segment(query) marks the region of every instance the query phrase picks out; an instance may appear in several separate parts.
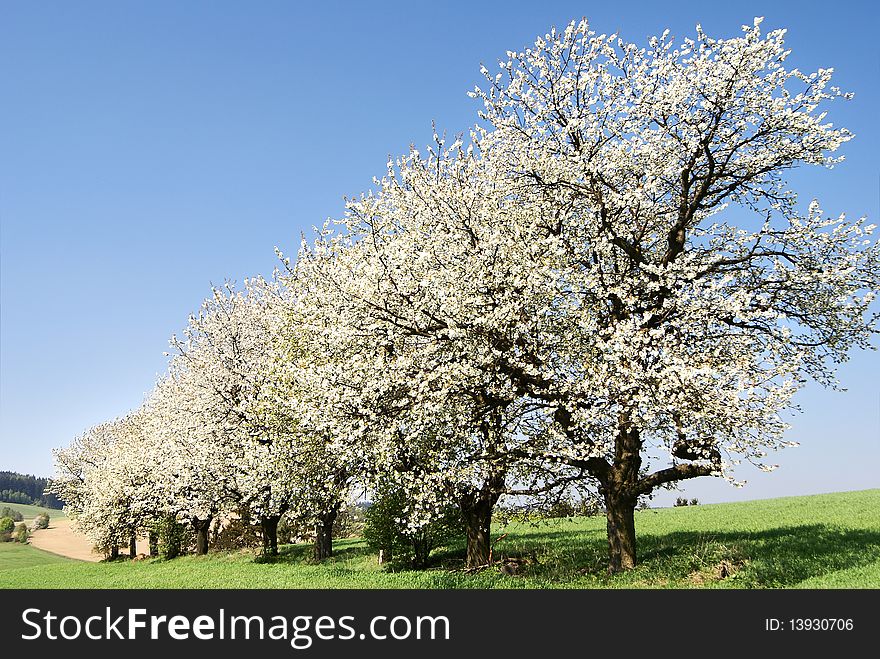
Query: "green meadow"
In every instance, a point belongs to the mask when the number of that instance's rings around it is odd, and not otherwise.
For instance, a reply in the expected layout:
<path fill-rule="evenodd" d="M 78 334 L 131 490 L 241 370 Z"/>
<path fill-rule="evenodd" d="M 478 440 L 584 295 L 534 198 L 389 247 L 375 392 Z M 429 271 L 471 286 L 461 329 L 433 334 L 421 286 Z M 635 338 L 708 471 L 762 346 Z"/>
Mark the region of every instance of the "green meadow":
<path fill-rule="evenodd" d="M 15 587 L 5 582 L 7 571 L 35 569 L 39 570 L 48 565 L 61 564 L 80 564 L 81 562 L 37 549 L 28 545 L 15 542 L 0 543 L 0 579 L 3 587 Z"/>
<path fill-rule="evenodd" d="M 64 518 L 66 516 L 63 510 L 52 509 L 39 506 L 16 503 L 9 503 L 0 501 L 0 508 L 8 507 L 22 514 L 24 519 L 32 519 L 40 514 L 44 513 L 49 515 L 50 519 L 57 518 Z"/>
<path fill-rule="evenodd" d="M 493 526 L 493 539 L 508 534 L 494 543 L 495 558 L 516 557 L 520 561 L 513 575 L 494 568 L 474 573 L 463 571 L 463 547 L 450 547 L 437 553 L 432 567 L 423 571 L 405 570 L 391 571 L 377 564 L 376 558 L 359 538 L 336 541 L 334 557 L 319 565 L 310 562 L 310 545 L 285 545 L 276 559 L 264 560 L 253 552 L 213 553 L 206 556 L 186 556 L 168 561 L 157 559 L 129 562 L 89 563 L 65 559 L 14 542 L 0 545 L 0 586 L 7 588 L 819 588 L 880 588 L 880 489 L 864 491 L 638 511 L 636 521 L 640 565 L 628 573 L 610 576 L 606 572 L 605 520 L 599 517 L 553 520 L 534 525 L 521 522 Z"/>

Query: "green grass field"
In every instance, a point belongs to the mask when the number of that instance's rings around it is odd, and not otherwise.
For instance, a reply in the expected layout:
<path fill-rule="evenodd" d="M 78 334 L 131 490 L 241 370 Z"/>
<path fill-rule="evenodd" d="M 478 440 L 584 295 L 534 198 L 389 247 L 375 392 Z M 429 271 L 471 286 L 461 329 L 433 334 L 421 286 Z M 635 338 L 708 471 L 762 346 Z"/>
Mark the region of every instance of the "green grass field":
<path fill-rule="evenodd" d="M 30 520 L 42 513 L 48 514 L 50 519 L 57 518 L 64 518 L 66 516 L 63 510 L 50 509 L 38 506 L 16 503 L 11 503 L 0 501 L 0 508 L 9 507 L 21 513 L 24 519 Z"/>
<path fill-rule="evenodd" d="M 310 546 L 302 545 L 285 546 L 277 559 L 266 563 L 251 553 L 219 553 L 206 556 L 188 556 L 169 561 L 155 560 L 104 564 L 63 560 L 29 547 L 0 545 L 0 586 L 8 588 L 781 588 L 880 588 L 880 489 L 865 491 L 642 511 L 636 518 L 640 565 L 629 573 L 610 577 L 605 572 L 606 555 L 604 518 L 582 518 L 549 522 L 536 526 L 519 523 L 493 526 L 493 537 L 509 534 L 495 545 L 496 555 L 531 555 L 537 561 L 525 566 L 521 574 L 507 576 L 494 569 L 472 574 L 461 571 L 461 548 L 453 548 L 438 556 L 438 564 L 429 570 L 387 572 L 360 540 L 337 541 L 335 556 L 322 565 L 309 564 Z"/>
<path fill-rule="evenodd" d="M 34 569 L 40 570 L 45 566 L 57 564 L 79 564 L 80 562 L 37 549 L 33 547 L 15 542 L 0 543 L 0 575 L 5 576 L 7 570 Z M 3 583 L 4 588 L 8 585 Z M 1 576 L 0 580 L 5 581 Z"/>

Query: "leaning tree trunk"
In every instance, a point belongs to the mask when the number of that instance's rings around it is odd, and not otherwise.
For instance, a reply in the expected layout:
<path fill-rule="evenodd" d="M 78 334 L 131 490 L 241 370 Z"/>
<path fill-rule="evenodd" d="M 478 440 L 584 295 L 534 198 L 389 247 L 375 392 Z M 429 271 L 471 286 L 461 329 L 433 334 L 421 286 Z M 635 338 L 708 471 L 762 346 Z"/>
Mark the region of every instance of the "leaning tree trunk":
<path fill-rule="evenodd" d="M 332 554 L 332 536 L 334 523 L 338 514 L 339 506 L 334 506 L 321 517 L 315 527 L 316 535 L 313 553 L 314 560 L 319 561 L 329 558 Z"/>
<path fill-rule="evenodd" d="M 129 540 L 129 558 L 134 559 L 137 554 L 137 541 L 136 532 L 131 532 Z"/>
<path fill-rule="evenodd" d="M 261 523 L 263 547 L 263 556 L 278 556 L 278 537 L 277 535 L 280 516 L 276 515 L 261 518 Z"/>
<path fill-rule="evenodd" d="M 636 564 L 636 541 L 634 519 L 634 514 L 636 501 L 632 497 L 617 496 L 613 493 L 606 493 L 605 499 L 609 553 L 609 573 L 616 573 L 634 568 Z"/>
<path fill-rule="evenodd" d="M 206 555 L 208 552 L 208 535 L 212 518 L 210 516 L 205 519 L 201 519 L 194 517 L 192 519 L 192 524 L 193 528 L 196 532 L 196 547 L 198 555 Z"/>

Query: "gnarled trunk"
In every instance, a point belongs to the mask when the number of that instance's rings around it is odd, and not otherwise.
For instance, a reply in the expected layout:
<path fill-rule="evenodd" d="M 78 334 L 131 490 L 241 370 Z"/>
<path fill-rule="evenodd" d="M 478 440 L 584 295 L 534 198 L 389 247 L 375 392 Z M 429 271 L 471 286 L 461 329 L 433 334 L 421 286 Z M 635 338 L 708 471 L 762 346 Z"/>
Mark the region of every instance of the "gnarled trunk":
<path fill-rule="evenodd" d="M 479 491 L 469 493 L 460 500 L 459 505 L 465 526 L 467 542 L 466 559 L 466 568 L 476 568 L 488 566 L 491 560 L 491 523 L 493 508 L 500 495 L 500 490 L 504 484 L 504 475 L 496 474 L 487 481 Z"/>
<path fill-rule="evenodd" d="M 314 560 L 319 561 L 324 560 L 332 555 L 332 535 L 334 523 L 338 514 L 339 506 L 337 505 L 321 517 L 315 527 L 316 535 L 313 554 Z"/>
<path fill-rule="evenodd" d="M 278 545 L 277 532 L 280 516 L 276 515 L 261 518 L 261 523 L 263 546 L 263 555 L 268 556 L 278 556 Z"/>
<path fill-rule="evenodd" d="M 473 568 L 488 566 L 490 559 L 490 551 L 491 547 L 490 540 L 491 517 L 492 507 L 484 505 L 477 505 L 462 511 L 465 523 L 467 540 L 466 561 L 466 567 Z"/>
<path fill-rule="evenodd" d="M 605 499 L 609 553 L 609 573 L 616 573 L 634 568 L 636 564 L 636 544 L 634 520 L 634 512 L 638 497 L 635 489 L 640 477 L 642 444 L 639 431 L 633 426 L 627 413 L 621 413 L 619 420 L 619 429 L 615 444 L 614 460 L 603 480 L 601 491 Z"/>
<path fill-rule="evenodd" d="M 208 552 L 208 535 L 210 528 L 212 517 L 209 517 L 204 520 L 194 517 L 192 519 L 192 526 L 196 533 L 196 547 L 198 555 L 206 555 Z"/>
<path fill-rule="evenodd" d="M 608 543 L 609 549 L 609 573 L 616 573 L 634 568 L 636 564 L 636 541 L 634 521 L 634 514 L 636 501 L 630 497 L 618 496 L 611 492 L 605 495 Z"/>

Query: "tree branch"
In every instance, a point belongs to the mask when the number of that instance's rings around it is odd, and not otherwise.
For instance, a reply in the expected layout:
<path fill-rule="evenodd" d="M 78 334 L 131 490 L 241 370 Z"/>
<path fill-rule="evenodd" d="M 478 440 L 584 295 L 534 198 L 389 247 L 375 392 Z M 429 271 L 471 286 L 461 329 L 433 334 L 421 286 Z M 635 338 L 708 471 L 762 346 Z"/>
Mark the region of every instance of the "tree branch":
<path fill-rule="evenodd" d="M 689 479 L 698 477 L 711 475 L 717 472 L 720 467 L 716 464 L 679 464 L 672 467 L 658 471 L 640 479 L 630 491 L 635 496 L 648 493 L 657 487 L 666 483 Z"/>

